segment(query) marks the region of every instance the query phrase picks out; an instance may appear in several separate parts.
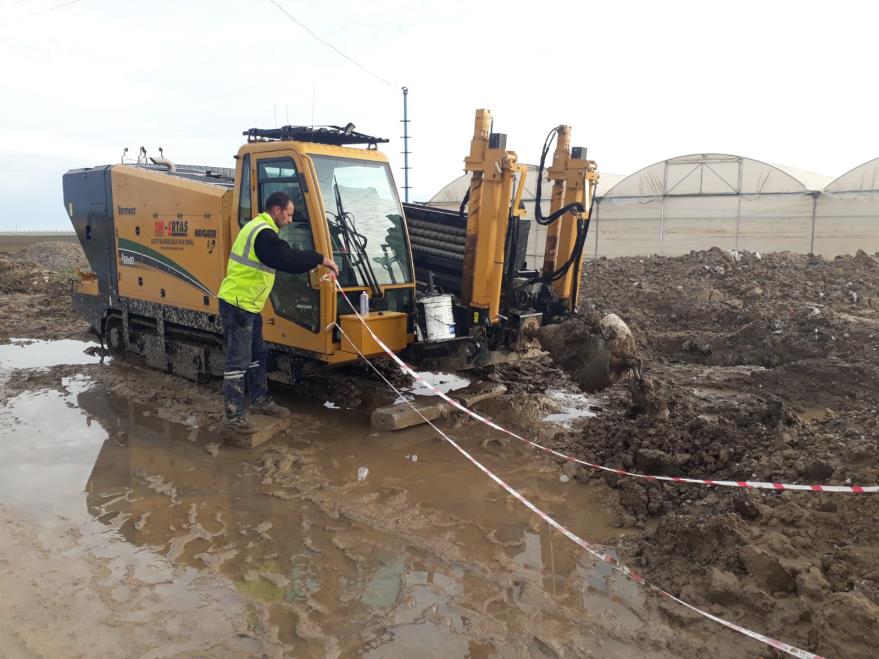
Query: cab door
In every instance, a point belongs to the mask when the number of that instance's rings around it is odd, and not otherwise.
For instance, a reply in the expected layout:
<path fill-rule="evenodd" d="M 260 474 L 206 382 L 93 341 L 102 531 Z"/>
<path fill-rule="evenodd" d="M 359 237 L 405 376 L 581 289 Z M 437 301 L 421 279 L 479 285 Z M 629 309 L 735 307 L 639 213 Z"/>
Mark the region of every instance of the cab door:
<path fill-rule="evenodd" d="M 272 192 L 283 191 L 294 201 L 294 221 L 280 229 L 279 236 L 295 249 L 316 251 L 322 254 L 328 254 L 324 232 L 314 230 L 321 222 L 319 207 L 313 201 L 308 180 L 298 155 L 290 149 L 264 152 L 252 152 L 243 157 L 250 162 L 242 163 L 242 169 L 249 168 L 249 177 L 242 172 L 239 208 L 247 201 L 251 204 L 250 210 L 240 208 L 239 227 L 264 210 L 264 202 Z M 326 330 L 322 322 L 322 309 L 335 303 L 332 290 L 316 281 L 309 273 L 291 274 L 277 271 L 274 287 L 263 313 L 264 325 L 264 336 L 267 341 L 316 353 L 325 354 L 332 351 L 332 332 Z M 250 198 L 245 200 L 245 186 L 250 192 Z"/>

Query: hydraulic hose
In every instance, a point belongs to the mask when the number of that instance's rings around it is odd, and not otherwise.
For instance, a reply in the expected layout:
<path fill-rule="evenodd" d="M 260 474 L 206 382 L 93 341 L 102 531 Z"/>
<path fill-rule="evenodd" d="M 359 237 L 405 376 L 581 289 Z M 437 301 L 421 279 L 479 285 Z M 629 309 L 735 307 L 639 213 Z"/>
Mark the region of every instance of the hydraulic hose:
<path fill-rule="evenodd" d="M 585 209 L 581 203 L 575 202 L 559 209 L 546 217 L 543 216 L 541 207 L 542 195 L 542 182 L 546 159 L 553 140 L 556 139 L 561 127 L 555 127 L 549 133 L 546 138 L 541 155 L 538 171 L 536 190 L 535 217 L 535 221 L 542 226 L 546 226 L 552 223 L 565 214 L 571 212 L 577 212 L 582 213 Z"/>

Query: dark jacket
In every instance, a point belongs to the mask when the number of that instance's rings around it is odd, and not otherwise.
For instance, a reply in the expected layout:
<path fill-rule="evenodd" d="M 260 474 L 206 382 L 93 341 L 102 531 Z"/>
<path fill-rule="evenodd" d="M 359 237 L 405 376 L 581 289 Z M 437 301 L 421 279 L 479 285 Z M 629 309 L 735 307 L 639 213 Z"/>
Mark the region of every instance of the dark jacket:
<path fill-rule="evenodd" d="M 308 272 L 322 263 L 324 257 L 315 251 L 294 249 L 276 233 L 271 230 L 263 230 L 258 233 L 254 242 L 254 252 L 259 261 L 270 268 L 284 272 L 295 274 Z"/>

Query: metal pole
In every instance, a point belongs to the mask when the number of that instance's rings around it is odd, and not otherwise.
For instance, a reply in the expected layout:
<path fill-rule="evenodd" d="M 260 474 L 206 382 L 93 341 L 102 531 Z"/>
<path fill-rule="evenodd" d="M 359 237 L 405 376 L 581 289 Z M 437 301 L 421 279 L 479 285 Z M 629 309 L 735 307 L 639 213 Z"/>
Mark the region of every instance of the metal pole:
<path fill-rule="evenodd" d="M 734 249 L 738 251 L 739 246 L 742 198 L 743 165 L 743 160 L 739 157 L 738 162 L 737 198 L 737 210 L 735 236 L 735 245 Z"/>
<path fill-rule="evenodd" d="M 816 213 L 818 194 L 820 193 L 814 192 L 812 193 L 813 201 L 811 229 L 810 252 L 811 256 L 815 254 L 815 247 L 816 225 Z"/>
<path fill-rule="evenodd" d="M 409 156 L 410 152 L 408 146 L 408 125 L 409 121 L 408 116 L 408 87 L 402 87 L 403 99 L 403 142 L 404 150 L 402 153 L 404 157 L 404 183 L 403 187 L 404 193 L 404 202 L 409 203 L 409 192 L 410 188 L 409 181 Z"/>
<path fill-rule="evenodd" d="M 601 198 L 596 200 L 595 211 L 595 219 L 594 217 L 595 226 L 593 230 L 593 233 L 595 237 L 595 245 L 594 258 L 597 259 L 598 257 L 598 250 L 599 228 L 598 223 L 600 212 Z"/>
<path fill-rule="evenodd" d="M 663 255 L 664 224 L 664 218 L 665 196 L 663 196 L 662 200 L 660 220 L 659 237 L 659 256 Z"/>
<path fill-rule="evenodd" d="M 741 192 L 739 192 L 737 196 L 737 212 L 735 230 L 735 237 L 734 248 L 737 252 L 739 248 L 740 229 L 741 213 L 742 200 Z"/>
<path fill-rule="evenodd" d="M 664 213 L 666 201 L 666 198 L 669 192 L 668 185 L 668 169 L 669 163 L 667 159 L 664 163 L 663 174 L 663 183 L 661 205 L 661 210 L 659 234 L 659 256 L 662 256 L 664 235 Z M 681 183 L 684 179 L 681 179 L 674 187 Z M 700 179 L 700 192 L 701 190 L 701 177 Z M 701 176 L 701 168 L 700 170 L 700 178 Z"/>

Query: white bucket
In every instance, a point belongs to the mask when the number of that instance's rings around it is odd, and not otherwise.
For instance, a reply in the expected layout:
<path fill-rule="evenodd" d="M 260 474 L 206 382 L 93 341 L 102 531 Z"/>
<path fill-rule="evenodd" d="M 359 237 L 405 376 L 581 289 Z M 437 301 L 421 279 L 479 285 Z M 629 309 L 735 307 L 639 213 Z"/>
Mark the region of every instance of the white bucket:
<path fill-rule="evenodd" d="M 456 337 L 456 332 L 451 295 L 439 295 L 424 298 L 419 302 L 422 306 L 424 315 L 427 341 L 437 341 L 451 339 Z"/>

